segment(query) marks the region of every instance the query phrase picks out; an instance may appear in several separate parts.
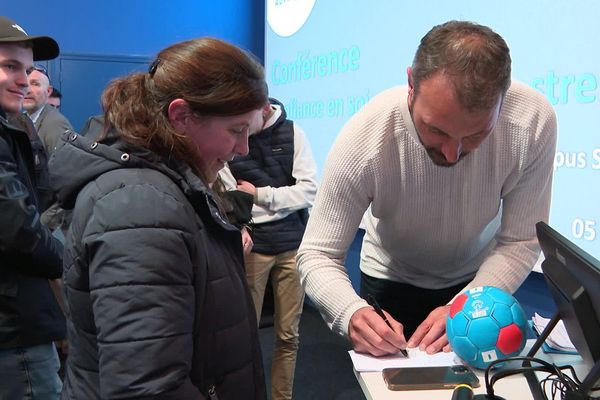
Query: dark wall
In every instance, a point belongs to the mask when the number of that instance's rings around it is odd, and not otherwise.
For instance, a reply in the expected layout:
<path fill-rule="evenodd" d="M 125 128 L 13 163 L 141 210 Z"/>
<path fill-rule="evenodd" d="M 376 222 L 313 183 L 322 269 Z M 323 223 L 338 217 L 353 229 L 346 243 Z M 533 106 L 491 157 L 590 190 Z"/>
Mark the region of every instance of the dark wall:
<path fill-rule="evenodd" d="M 61 49 L 61 57 L 46 64 L 52 85 L 60 90 L 63 95 L 61 112 L 70 120 L 75 130 L 79 131 L 89 117 L 101 112 L 100 96 L 107 83 L 113 78 L 145 69 L 157 52 L 173 43 L 202 36 L 211 36 L 226 40 L 255 54 L 260 60 L 264 60 L 264 35 L 265 5 L 263 0 L 229 0 L 216 2 L 203 0 L 177 0 L 168 2 L 155 0 L 106 0 L 99 2 L 86 2 L 78 0 L 58 0 L 50 3 L 39 2 L 34 5 L 15 2 L 2 4 L 2 14 L 16 21 L 31 35 L 48 35 L 57 40 Z"/>
<path fill-rule="evenodd" d="M 18 22 L 30 34 L 41 34 L 50 35 L 58 41 L 63 52 L 88 54 L 131 55 L 153 56 L 161 49 L 175 42 L 202 36 L 212 36 L 227 40 L 252 52 L 262 59 L 264 52 L 264 0 L 227 0 L 223 1 L 189 0 L 162 1 L 156 0 L 105 0 L 97 2 L 91 2 L 76 0 L 58 0 L 53 2 L 37 2 L 33 3 L 13 2 L 3 2 L 1 13 Z"/>

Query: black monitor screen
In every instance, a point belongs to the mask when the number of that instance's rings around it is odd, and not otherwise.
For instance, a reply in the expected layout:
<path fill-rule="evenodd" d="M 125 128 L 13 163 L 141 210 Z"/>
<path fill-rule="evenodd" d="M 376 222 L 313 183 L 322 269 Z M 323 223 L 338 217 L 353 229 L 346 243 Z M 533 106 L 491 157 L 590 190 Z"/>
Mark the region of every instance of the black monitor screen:
<path fill-rule="evenodd" d="M 538 239 L 545 258 L 542 267 L 543 272 L 553 298 L 557 304 L 558 310 L 571 340 L 582 357 L 588 372 L 600 359 L 600 262 L 589 255 L 546 224 L 540 221 L 536 226 Z"/>

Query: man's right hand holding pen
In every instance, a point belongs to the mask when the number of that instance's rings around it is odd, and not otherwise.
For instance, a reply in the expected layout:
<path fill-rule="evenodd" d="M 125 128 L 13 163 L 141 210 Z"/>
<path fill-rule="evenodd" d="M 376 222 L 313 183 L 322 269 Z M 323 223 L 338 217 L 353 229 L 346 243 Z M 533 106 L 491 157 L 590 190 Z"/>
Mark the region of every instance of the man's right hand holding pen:
<path fill-rule="evenodd" d="M 349 325 L 349 336 L 352 342 L 355 351 L 361 353 L 367 353 L 377 356 L 381 356 L 401 353 L 406 355 L 407 342 L 403 332 L 403 325 L 394 319 L 386 312 L 379 308 L 385 317 L 385 319 L 380 316 L 373 305 L 377 304 L 373 298 L 371 307 L 366 307 L 358 309 L 351 317 Z"/>

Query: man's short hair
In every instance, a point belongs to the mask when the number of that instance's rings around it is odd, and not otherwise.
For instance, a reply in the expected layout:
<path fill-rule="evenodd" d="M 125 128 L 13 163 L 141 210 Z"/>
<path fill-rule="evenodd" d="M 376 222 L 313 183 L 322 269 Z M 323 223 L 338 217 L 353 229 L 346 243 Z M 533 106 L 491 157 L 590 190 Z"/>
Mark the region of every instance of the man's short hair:
<path fill-rule="evenodd" d="M 450 21 L 443 24 L 435 26 L 422 38 L 414 58 L 412 68 L 412 83 L 417 96 L 420 83 L 438 73 L 442 73 L 450 77 L 455 89 L 458 100 L 462 106 L 469 110 L 478 110 L 492 107 L 497 101 L 499 96 L 503 96 L 509 88 L 511 80 L 511 61 L 509 47 L 501 36 L 488 27 L 466 21 Z"/>
<path fill-rule="evenodd" d="M 62 93 L 55 87 L 53 87 L 49 97 L 52 97 L 61 99 L 62 97 Z"/>

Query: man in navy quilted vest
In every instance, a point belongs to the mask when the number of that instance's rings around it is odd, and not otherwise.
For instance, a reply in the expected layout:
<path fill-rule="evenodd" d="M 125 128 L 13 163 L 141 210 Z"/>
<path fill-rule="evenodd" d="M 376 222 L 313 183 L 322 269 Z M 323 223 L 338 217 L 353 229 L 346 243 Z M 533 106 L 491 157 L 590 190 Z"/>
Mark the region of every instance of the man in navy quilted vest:
<path fill-rule="evenodd" d="M 275 99 L 270 99 L 270 103 L 264 106 L 262 126 L 257 133 L 249 137 L 249 155 L 238 156 L 221 171 L 221 177 L 227 189 L 235 189 L 251 194 L 254 200 L 251 225 L 253 244 L 252 251 L 245 258 L 247 280 L 253 297 L 257 317 L 259 321 L 265 292 L 269 277 L 272 283 L 274 299 L 274 325 L 276 334 L 271 374 L 272 400 L 291 399 L 297 351 L 299 344 L 299 323 L 302 310 L 304 295 L 295 261 L 296 253 L 305 230 L 309 209 L 313 203 L 317 189 L 316 176 L 316 164 L 304 132 L 292 121 L 288 120 L 283 105 Z"/>

